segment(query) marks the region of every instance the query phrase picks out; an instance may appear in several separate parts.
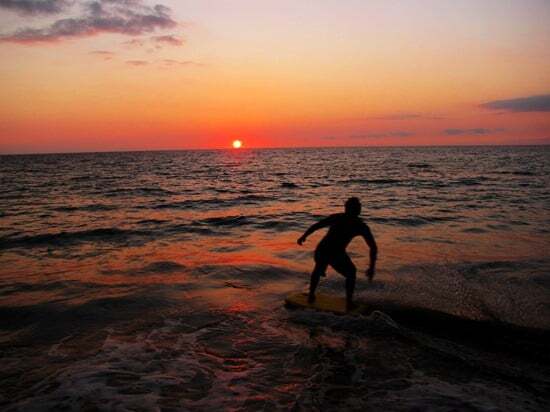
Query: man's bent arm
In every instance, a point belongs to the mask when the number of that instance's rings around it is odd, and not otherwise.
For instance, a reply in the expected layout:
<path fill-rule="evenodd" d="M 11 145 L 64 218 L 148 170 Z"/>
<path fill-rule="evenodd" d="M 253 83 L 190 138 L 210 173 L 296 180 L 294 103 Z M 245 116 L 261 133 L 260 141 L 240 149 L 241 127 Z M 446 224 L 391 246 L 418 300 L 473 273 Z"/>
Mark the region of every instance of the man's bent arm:
<path fill-rule="evenodd" d="M 325 218 L 318 222 L 310 226 L 298 240 L 298 244 L 300 244 L 300 245 L 305 241 L 307 237 L 316 231 L 320 229 L 328 226 L 332 223 L 333 217 L 334 216 L 330 216 L 326 218 Z"/>
<path fill-rule="evenodd" d="M 376 264 L 378 248 L 375 240 L 373 235 L 367 226 L 363 234 L 363 237 L 370 249 L 370 266 L 367 273 L 371 279 L 374 274 Z"/>

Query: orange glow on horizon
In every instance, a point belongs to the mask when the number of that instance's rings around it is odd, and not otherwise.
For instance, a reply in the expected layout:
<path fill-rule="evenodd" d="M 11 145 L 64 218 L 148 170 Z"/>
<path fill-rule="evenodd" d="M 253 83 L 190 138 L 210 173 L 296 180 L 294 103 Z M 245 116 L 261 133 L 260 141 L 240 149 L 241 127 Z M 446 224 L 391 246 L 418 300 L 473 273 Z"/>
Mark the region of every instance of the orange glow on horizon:
<path fill-rule="evenodd" d="M 240 149 L 242 146 L 242 141 L 240 140 L 234 140 L 232 143 L 232 147 L 235 149 Z"/>

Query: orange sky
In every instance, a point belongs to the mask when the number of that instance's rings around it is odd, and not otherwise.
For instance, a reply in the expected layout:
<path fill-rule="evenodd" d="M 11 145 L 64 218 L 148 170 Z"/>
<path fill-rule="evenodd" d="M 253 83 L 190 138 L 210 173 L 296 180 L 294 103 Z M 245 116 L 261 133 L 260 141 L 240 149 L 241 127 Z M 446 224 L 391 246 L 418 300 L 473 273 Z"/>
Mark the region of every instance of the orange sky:
<path fill-rule="evenodd" d="M 525 144 L 550 143 L 550 3 L 546 1 L 464 1 L 459 3 L 448 0 L 387 2 L 341 1 L 300 2 L 290 1 L 161 1 L 161 8 L 144 0 L 129 5 L 121 0 L 77 1 L 73 6 L 62 0 L 45 0 L 42 8 L 28 8 L 29 2 L 0 2 L 0 76 L 3 96 L 0 102 L 0 153 L 206 148 L 229 147 L 233 139 L 240 138 L 246 147 L 470 144 Z"/>

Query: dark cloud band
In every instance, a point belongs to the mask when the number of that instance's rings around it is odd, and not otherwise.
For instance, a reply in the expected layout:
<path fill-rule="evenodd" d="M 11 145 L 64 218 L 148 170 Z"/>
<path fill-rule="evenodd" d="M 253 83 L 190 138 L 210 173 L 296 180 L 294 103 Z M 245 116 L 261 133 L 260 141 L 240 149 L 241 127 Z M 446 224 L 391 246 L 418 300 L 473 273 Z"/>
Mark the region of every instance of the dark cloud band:
<path fill-rule="evenodd" d="M 172 35 L 163 35 L 161 36 L 156 36 L 152 37 L 152 41 L 156 42 L 156 43 L 168 45 L 173 46 L 181 46 L 184 44 L 184 40 L 179 37 Z"/>
<path fill-rule="evenodd" d="M 58 14 L 68 8 L 73 2 L 66 0 L 0 0 L 0 9 L 6 9 L 22 15 Z"/>
<path fill-rule="evenodd" d="M 443 133 L 449 136 L 462 135 L 485 135 L 489 134 L 498 133 L 503 131 L 506 129 L 500 128 L 491 129 L 489 128 L 475 128 L 465 129 L 453 128 L 450 128 L 443 130 Z"/>
<path fill-rule="evenodd" d="M 370 139 L 384 138 L 395 137 L 400 138 L 409 137 L 414 135 L 414 133 L 410 131 L 396 130 L 397 131 L 379 132 L 373 132 L 369 133 L 359 134 L 350 135 L 349 137 L 353 139 L 367 139 L 372 138 Z"/>
<path fill-rule="evenodd" d="M 550 94 L 546 94 L 544 95 L 538 95 L 519 98 L 500 100 L 492 101 L 481 105 L 481 107 L 494 110 L 502 110 L 516 112 L 546 112 L 550 111 Z"/>
<path fill-rule="evenodd" d="M 127 63 L 126 64 L 133 66 L 139 67 L 141 66 L 145 66 L 149 65 L 149 63 L 148 61 L 140 60 L 129 60 L 125 62 Z"/>
<path fill-rule="evenodd" d="M 158 29 L 166 29 L 176 27 L 177 23 L 171 16 L 171 10 L 163 5 L 158 5 L 151 7 L 144 5 L 141 0 L 100 0 L 85 3 L 83 15 L 79 17 L 59 19 L 46 28 L 22 28 L 8 35 L 0 36 L 0 41 L 27 44 L 49 42 L 55 42 L 72 38 L 87 37 L 103 33 L 115 33 L 129 35 L 139 35 L 152 32 Z"/>

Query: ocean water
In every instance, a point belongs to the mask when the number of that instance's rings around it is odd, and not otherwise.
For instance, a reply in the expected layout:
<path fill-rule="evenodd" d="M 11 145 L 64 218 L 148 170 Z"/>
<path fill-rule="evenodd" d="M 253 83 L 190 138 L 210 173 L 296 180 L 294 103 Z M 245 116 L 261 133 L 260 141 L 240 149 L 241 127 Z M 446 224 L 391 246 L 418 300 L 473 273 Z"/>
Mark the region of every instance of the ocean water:
<path fill-rule="evenodd" d="M 451 147 L 447 148 L 350 148 L 159 152 L 0 156 L 0 409 L 17 411 L 66 410 L 294 410 L 546 410 L 550 400 L 550 147 Z M 370 316 L 351 317 L 288 309 L 282 305 L 286 294 L 307 289 L 313 250 L 324 231 L 315 232 L 301 248 L 295 241 L 304 230 L 321 217 L 340 211 L 349 195 L 362 199 L 363 214 L 379 245 L 378 271 L 373 284 L 368 284 L 363 274 L 368 265 L 368 248 L 359 237 L 347 248 L 359 271 L 356 298 L 373 306 Z M 318 291 L 344 296 L 344 279 L 329 270 Z"/>

